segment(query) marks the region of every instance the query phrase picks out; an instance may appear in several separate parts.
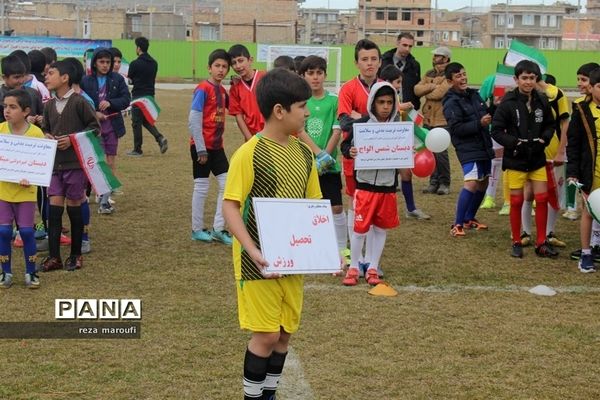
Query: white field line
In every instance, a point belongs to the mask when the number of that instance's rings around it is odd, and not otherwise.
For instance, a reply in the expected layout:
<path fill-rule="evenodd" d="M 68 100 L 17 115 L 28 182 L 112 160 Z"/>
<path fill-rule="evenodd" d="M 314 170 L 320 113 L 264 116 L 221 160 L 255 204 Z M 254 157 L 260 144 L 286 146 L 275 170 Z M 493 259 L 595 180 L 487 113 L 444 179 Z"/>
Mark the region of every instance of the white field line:
<path fill-rule="evenodd" d="M 526 292 L 535 286 L 528 287 L 512 285 L 504 286 L 453 285 L 437 286 L 418 286 L 410 285 L 408 286 L 391 286 L 399 292 L 412 293 L 445 293 L 468 292 L 507 292 L 511 293 L 520 292 Z M 353 288 L 349 288 L 336 283 L 328 284 L 323 284 L 309 283 L 304 286 L 307 291 L 332 291 L 336 292 L 353 290 L 358 291 L 363 291 L 369 287 L 362 284 Z M 551 288 L 560 293 L 574 294 L 583 293 L 600 293 L 600 287 L 578 286 L 560 286 Z"/>
<path fill-rule="evenodd" d="M 305 379 L 302 365 L 300 359 L 291 346 L 288 349 L 288 354 L 286 358 L 278 391 L 281 393 L 281 397 L 290 400 L 314 400 L 314 394 L 310 385 Z"/>

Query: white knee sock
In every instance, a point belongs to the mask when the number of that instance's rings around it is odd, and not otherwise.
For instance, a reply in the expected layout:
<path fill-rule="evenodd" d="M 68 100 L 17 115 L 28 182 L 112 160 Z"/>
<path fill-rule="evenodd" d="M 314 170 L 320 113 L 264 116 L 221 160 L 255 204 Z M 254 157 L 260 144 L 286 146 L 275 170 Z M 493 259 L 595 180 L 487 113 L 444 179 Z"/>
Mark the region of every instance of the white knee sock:
<path fill-rule="evenodd" d="M 200 231 L 205 228 L 204 223 L 204 205 L 208 194 L 209 184 L 209 178 L 198 178 L 194 180 L 194 186 L 192 198 L 192 231 Z"/>
<path fill-rule="evenodd" d="M 502 165 L 502 158 L 494 158 L 491 162 L 491 174 L 488 181 L 488 186 L 486 190 L 486 195 L 490 196 L 495 198 L 496 194 L 497 187 L 502 171 L 501 169 Z"/>
<path fill-rule="evenodd" d="M 565 209 L 566 205 L 566 181 L 565 177 L 566 169 L 566 165 L 559 166 L 554 166 L 554 175 L 557 182 L 557 186 L 556 190 L 559 202 L 560 209 Z"/>
<path fill-rule="evenodd" d="M 600 245 L 600 223 L 599 225 L 594 219 L 592 223 L 591 240 L 590 244 L 592 247 L 595 246 Z"/>
<path fill-rule="evenodd" d="M 521 212 L 522 227 L 522 231 L 524 231 L 531 235 L 532 233 L 532 224 L 531 226 L 532 218 L 531 214 L 532 212 L 532 207 L 533 203 L 534 202 L 525 200 L 522 207 Z"/>
<path fill-rule="evenodd" d="M 348 237 L 352 237 L 353 233 L 354 233 L 354 220 L 355 216 L 354 209 L 348 209 L 347 212 L 347 223 Z"/>
<path fill-rule="evenodd" d="M 333 218 L 335 229 L 338 247 L 341 251 L 347 247 L 348 235 L 348 231 L 347 224 L 346 215 L 343 211 L 338 214 L 333 214 Z"/>
<path fill-rule="evenodd" d="M 223 201 L 224 189 L 227 177 L 227 173 L 224 173 L 217 176 L 216 177 L 218 184 L 219 188 L 214 219 L 213 224 L 213 228 L 216 232 L 220 232 L 224 229 L 225 221 L 222 212 L 222 205 Z"/>
<path fill-rule="evenodd" d="M 383 250 L 385 245 L 387 234 L 387 230 L 374 226 L 373 226 L 369 232 L 369 236 L 371 237 L 371 245 L 368 249 L 368 255 L 366 261 L 370 264 L 369 268 L 378 268 Z"/>
<path fill-rule="evenodd" d="M 546 234 L 547 236 L 550 232 L 554 232 L 555 225 L 559 210 L 554 209 L 552 206 L 548 205 L 547 210 L 548 208 L 547 221 Z"/>
<path fill-rule="evenodd" d="M 362 234 L 354 232 L 350 238 L 351 248 L 351 267 L 358 268 L 358 264 L 362 259 L 362 249 L 366 238 L 366 234 Z"/>

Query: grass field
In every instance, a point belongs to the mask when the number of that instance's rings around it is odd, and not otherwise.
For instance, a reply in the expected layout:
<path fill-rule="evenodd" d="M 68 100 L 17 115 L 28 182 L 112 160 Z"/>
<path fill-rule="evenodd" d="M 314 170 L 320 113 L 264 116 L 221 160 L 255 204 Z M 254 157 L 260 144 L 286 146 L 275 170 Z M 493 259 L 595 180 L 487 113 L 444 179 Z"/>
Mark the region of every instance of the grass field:
<path fill-rule="evenodd" d="M 432 215 L 431 221 L 402 221 L 400 227 L 390 232 L 382 261 L 387 281 L 401 292 L 394 298 L 370 298 L 365 282 L 354 288 L 341 287 L 340 279 L 327 276 L 307 276 L 303 320 L 300 331 L 292 339 L 292 353 L 284 374 L 279 399 L 600 399 L 600 274 L 581 274 L 567 254 L 578 247 L 578 223 L 559 219 L 556 233 L 569 244 L 557 260 L 538 259 L 528 247 L 522 260 L 509 258 L 509 220 L 493 211 L 481 211 L 479 218 L 490 226 L 489 231 L 470 233 L 464 239 L 451 238 L 448 234 L 461 181 L 456 159 L 452 155 L 454 176 L 451 196 L 421 195 L 425 180 L 415 180 L 417 205 Z M 41 274 L 42 289 L 30 292 L 22 286 L 23 261 L 20 250 L 14 253 L 15 286 L 0 292 L 0 321 L 53 321 L 55 298 L 141 298 L 143 302 L 142 340 L 0 340 L 0 399 L 241 399 L 242 361 L 248 334 L 239 330 L 230 249 L 218 244 L 203 244 L 190 241 L 190 208 L 192 184 L 186 118 L 192 91 L 161 91 L 157 97 L 163 110 L 157 126 L 169 138 L 170 150 L 163 156 L 146 132 L 143 158 L 133 159 L 124 155 L 132 146 L 131 130 L 121 142 L 119 165 L 124 194 L 115 198 L 117 213 L 100 217 L 92 207 L 92 252 L 84 258 L 84 268 L 74 273 L 59 271 Z M 226 143 L 229 154 L 241 143 L 241 136 L 229 118 Z M 560 289 L 556 297 L 538 297 L 526 291 L 539 283 Z M 211 223 L 216 191 L 214 180 L 206 218 Z M 405 208 L 399 195 L 399 208 Z"/>

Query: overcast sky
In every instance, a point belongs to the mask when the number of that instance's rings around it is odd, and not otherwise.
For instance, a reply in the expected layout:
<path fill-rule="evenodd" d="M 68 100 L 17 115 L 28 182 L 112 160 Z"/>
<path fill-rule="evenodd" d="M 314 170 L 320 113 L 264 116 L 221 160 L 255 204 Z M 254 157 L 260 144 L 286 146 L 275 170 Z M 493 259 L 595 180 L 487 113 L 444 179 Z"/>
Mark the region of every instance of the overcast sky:
<path fill-rule="evenodd" d="M 506 1 L 498 0 L 437 0 L 438 4 L 438 8 L 451 10 L 471 5 L 471 3 L 475 6 L 489 6 L 490 4 L 504 4 Z M 356 8 L 359 0 L 306 0 L 302 3 L 302 7 L 316 8 L 321 7 L 327 8 L 328 4 L 331 8 Z M 555 3 L 556 0 L 512 0 L 510 4 L 545 4 L 549 5 Z M 569 3 L 577 5 L 577 0 L 568 0 Z M 581 0 L 581 5 L 585 7 L 586 0 Z M 435 4 L 433 0 L 432 1 L 432 6 Z"/>

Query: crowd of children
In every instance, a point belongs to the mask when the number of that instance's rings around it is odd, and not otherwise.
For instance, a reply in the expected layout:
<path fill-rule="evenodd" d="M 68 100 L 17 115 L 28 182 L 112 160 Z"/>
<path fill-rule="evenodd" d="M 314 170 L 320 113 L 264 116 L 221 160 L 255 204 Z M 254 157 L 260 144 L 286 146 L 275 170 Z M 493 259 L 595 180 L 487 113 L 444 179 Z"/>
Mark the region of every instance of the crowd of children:
<path fill-rule="evenodd" d="M 115 175 L 118 139 L 126 133 L 123 114 L 130 109 L 131 95 L 124 77 L 119 72 L 123 54 L 116 48 L 97 48 L 90 54 L 84 55 L 84 63 L 89 55 L 89 68 L 85 68 L 80 59 L 68 57 L 58 61 L 56 52 L 49 47 L 27 53 L 18 49 L 1 60 L 3 84 L 0 88 L 0 134 L 40 137 L 57 141 L 57 148 L 49 188 L 32 186 L 26 179 L 16 182 L 0 182 L 0 260 L 2 268 L 0 275 L 0 288 L 10 288 L 13 284 L 11 240 L 14 247 L 23 247 L 26 270 L 24 282 L 26 287 L 34 289 L 40 286 L 39 271 L 46 272 L 58 269 L 72 271 L 82 268 L 84 255 L 92 250 L 89 236 L 91 186 L 78 158 L 69 135 L 76 132 L 93 131 L 99 138 L 109 167 Z M 155 75 L 145 73 L 142 66 L 138 66 L 139 74 L 144 76 L 138 79 L 138 96 L 153 95 Z M 96 193 L 99 214 L 110 214 L 115 211 L 110 193 Z M 144 37 L 135 40 L 137 57 L 155 67 L 147 53 L 149 42 Z M 166 139 L 161 135 L 157 140 L 162 154 L 168 149 Z M 70 246 L 69 256 L 63 258 L 59 246 Z M 63 227 L 63 217 L 65 206 L 70 225 L 68 229 Z M 139 130 L 147 121 L 133 120 L 133 127 Z M 36 266 L 37 256 L 41 252 L 48 252 L 47 256 Z M 40 221 L 35 225 L 36 202 Z"/>
<path fill-rule="evenodd" d="M 251 197 L 324 198 L 331 202 L 337 243 L 346 271 L 341 284 L 354 287 L 363 276 L 369 285 L 382 283 L 381 260 L 388 230 L 399 225 L 396 192 L 400 188 L 406 204 L 406 217 L 424 221 L 431 218 L 415 205 L 411 169 L 355 170 L 354 159 L 359 153 L 354 143 L 355 125 L 366 122 L 381 124 L 404 120 L 419 107 L 422 95 L 428 99 L 427 109 L 436 109 L 426 127 L 447 127 L 463 173 L 464 185 L 457 198 L 455 216 L 449 234 L 456 238 L 467 236 L 467 231 L 488 229 L 475 217 L 479 208 L 493 208 L 500 167 L 504 170 L 511 229 L 511 256 L 523 258 L 523 247 L 532 242 L 530 217 L 535 200 L 536 255 L 555 258 L 563 244 L 554 233 L 558 211 L 566 208 L 565 217 L 576 220 L 575 187 L 587 194 L 600 186 L 600 174 L 596 165 L 600 110 L 600 65 L 586 63 L 576 72 L 582 97 L 574 102 L 572 115 L 565 96 L 548 74 L 544 82 L 538 64 L 524 59 L 514 67 L 515 89 L 499 98 L 492 96 L 493 79 L 487 79 L 480 92 L 469 87 L 465 67 L 450 60 L 451 54 L 447 47 L 434 50 L 433 67 L 419 83 L 420 66 L 409 53 L 415 39 L 407 32 L 398 36 L 398 51 L 382 54 L 377 44 L 364 38 L 355 45 L 354 61 L 359 75 L 345 83 L 337 95 L 325 89 L 328 61 L 315 55 L 300 58 L 278 57 L 270 73 L 253 69 L 253 57 L 243 44 L 212 51 L 207 62 L 208 76 L 193 91 L 188 121 L 194 185 L 191 210 L 192 240 L 218 242 L 233 246 L 240 326 L 253 332 L 244 359 L 244 398 L 269 398 L 275 394 L 291 334 L 298 329 L 302 305 L 302 276 L 265 275 Z M 37 271 L 82 268 L 82 254 L 89 252 L 89 185 L 68 136 L 71 132 L 94 131 L 100 137 L 109 166 L 115 174 L 118 139 L 126 132 L 122 113 L 129 108 L 132 97 L 119 68 L 123 56 L 118 49 L 95 48 L 86 73 L 80 61 L 71 57 L 57 62 L 55 52 L 47 48 L 26 53 L 19 50 L 1 60 L 4 84 L 0 89 L 0 133 L 56 139 L 57 153 L 50 185 L 47 189 L 31 186 L 28 181 L 0 183 L 0 287 L 8 288 L 13 284 L 11 241 L 16 231 L 25 253 L 25 286 L 35 289 L 41 285 Z M 581 249 L 570 254 L 578 260 L 580 272 L 595 272 L 594 261 L 600 259 L 600 228 L 583 206 L 581 225 Z M 149 43 L 143 38 L 136 40 L 139 63 L 129 69 L 138 84 L 134 97 L 153 95 L 157 63 L 147 54 Z M 228 162 L 224 148 L 225 114 L 233 116 L 245 142 Z M 135 146 L 130 155 L 141 156 L 141 125 L 148 127 L 164 154 L 168 141 L 136 111 L 134 120 Z M 219 187 L 212 229 L 207 228 L 203 219 L 211 172 Z M 439 171 L 430 183 L 432 193 L 449 194 L 449 170 Z M 109 193 L 99 193 L 99 215 L 115 212 Z M 71 239 L 65 238 L 62 223 L 65 204 L 70 224 Z M 36 267 L 36 254 L 42 247 L 47 238 L 48 256 Z M 59 245 L 69 243 L 70 254 L 63 263 Z M 228 92 L 222 83 L 232 68 L 235 73 Z M 447 155 L 439 154 L 438 166 L 447 169 Z M 42 223 L 35 227 L 36 200 Z M 346 213 L 343 204 L 343 189 L 349 197 Z M 562 175 L 571 183 L 564 187 Z M 403 85 L 405 73 L 411 81 Z"/>

